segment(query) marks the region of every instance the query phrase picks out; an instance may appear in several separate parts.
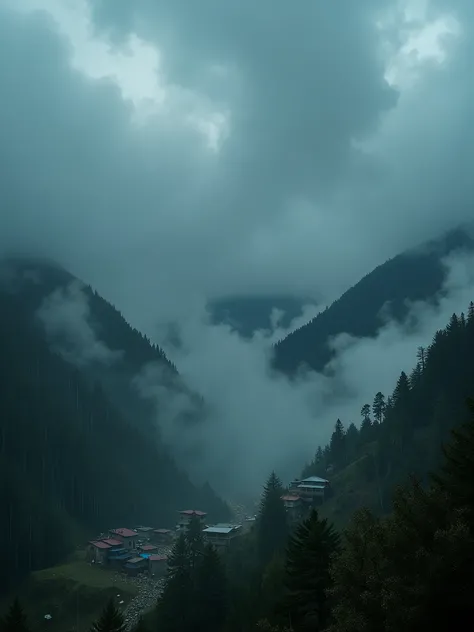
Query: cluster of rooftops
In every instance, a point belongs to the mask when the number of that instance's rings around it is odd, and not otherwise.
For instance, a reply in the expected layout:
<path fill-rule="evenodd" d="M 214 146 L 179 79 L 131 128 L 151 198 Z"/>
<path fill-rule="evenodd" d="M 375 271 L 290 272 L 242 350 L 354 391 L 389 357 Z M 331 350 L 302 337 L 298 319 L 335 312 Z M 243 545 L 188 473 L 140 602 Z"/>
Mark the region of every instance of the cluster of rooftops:
<path fill-rule="evenodd" d="M 178 512 L 180 516 L 175 530 L 151 527 L 121 528 L 112 529 L 107 536 L 101 537 L 90 541 L 89 545 L 107 556 L 109 560 L 124 561 L 127 565 L 140 562 L 146 559 L 150 562 L 166 561 L 167 557 L 159 554 L 158 547 L 154 542 L 162 543 L 171 541 L 177 533 L 186 528 L 193 517 L 197 517 L 201 523 L 204 537 L 215 544 L 223 544 L 225 539 L 232 539 L 240 533 L 243 525 L 239 524 L 220 523 L 212 525 L 206 524 L 206 512 L 195 509 L 186 509 Z M 289 512 L 291 508 L 315 502 L 317 498 L 322 499 L 329 484 L 329 480 L 315 476 L 311 476 L 304 479 L 293 480 L 290 484 L 287 492 L 281 497 Z M 243 522 L 248 522 L 255 519 L 250 517 Z M 131 557 L 132 551 L 136 557 Z"/>
<path fill-rule="evenodd" d="M 92 547 L 108 553 L 108 561 L 114 561 L 132 563 L 139 560 L 148 559 L 153 562 L 161 561 L 165 561 L 168 557 L 157 554 L 158 546 L 149 542 L 150 535 L 154 534 L 163 536 L 172 531 L 163 529 L 154 529 L 150 527 L 139 527 L 136 529 L 122 528 L 112 529 L 108 537 L 89 541 L 89 543 Z M 133 558 L 130 557 L 131 550 L 138 550 L 141 554 Z"/>

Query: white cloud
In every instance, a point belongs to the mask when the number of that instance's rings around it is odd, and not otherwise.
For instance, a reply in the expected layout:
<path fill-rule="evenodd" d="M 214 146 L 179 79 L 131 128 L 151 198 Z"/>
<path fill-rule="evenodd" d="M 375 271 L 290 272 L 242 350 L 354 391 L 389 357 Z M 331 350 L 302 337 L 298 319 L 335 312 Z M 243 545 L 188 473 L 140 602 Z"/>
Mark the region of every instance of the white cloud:
<path fill-rule="evenodd" d="M 343 388 L 354 394 L 340 414 L 347 420 L 357 399 L 388 384 L 403 366 L 410 365 L 410 336 L 396 347 L 404 331 L 379 334 L 379 348 L 366 341 L 346 349 L 338 381 L 309 377 L 296 387 L 268 373 L 267 355 L 271 336 L 260 334 L 248 343 L 226 328 L 207 326 L 203 308 L 209 298 L 243 294 L 295 294 L 329 302 L 381 261 L 472 217 L 474 141 L 472 73 L 474 15 L 471 2 L 434 0 L 409 5 L 382 0 L 328 2 L 271 0 L 230 3 L 214 0 L 61 2 L 57 0 L 20 0 L 0 6 L 0 187 L 2 191 L 0 251 L 48 255 L 91 284 L 116 305 L 134 325 L 155 338 L 171 320 L 178 322 L 185 343 L 173 358 L 187 379 L 208 398 L 215 413 L 214 471 L 234 455 L 256 460 L 255 469 L 241 475 L 242 486 L 265 475 L 273 458 L 290 468 L 313 444 L 326 439 L 337 408 L 327 408 L 328 393 Z M 385 376 L 387 352 L 394 358 Z M 346 363 L 358 375 L 346 376 Z"/>
<path fill-rule="evenodd" d="M 100 339 L 91 322 L 91 315 L 89 301 L 82 284 L 77 281 L 73 281 L 67 287 L 56 290 L 44 299 L 37 312 L 37 316 L 44 328 L 46 334 L 54 349 L 68 361 L 78 367 L 83 368 L 98 363 L 106 366 L 113 364 L 119 360 L 124 353 L 120 350 L 111 350 Z"/>
<path fill-rule="evenodd" d="M 371 338 L 356 339 L 343 333 L 331 342 L 338 353 L 323 374 L 308 373 L 293 383 L 269 371 L 269 338 L 258 334 L 252 341 L 244 340 L 225 326 L 210 326 L 204 316 L 199 321 L 193 318 L 183 322 L 180 331 L 183 342 L 183 351 L 171 350 L 185 380 L 192 388 L 202 393 L 209 408 L 207 423 L 185 428 L 174 422 L 178 414 L 189 407 L 189 399 L 174 400 L 166 436 L 194 474 L 202 478 L 210 478 L 219 490 L 228 495 L 247 494 L 250 498 L 274 467 L 287 480 L 300 473 L 303 464 L 313 457 L 318 445 L 326 445 L 338 417 L 347 425 L 352 422 L 359 424 L 359 412 L 363 404 L 372 402 L 377 390 L 390 396 L 402 369 L 409 374 L 416 363 L 416 348 L 430 344 L 436 331 L 446 326 L 453 312 L 466 312 L 470 301 L 474 298 L 474 256 L 458 253 L 444 261 L 448 272 L 438 303 L 413 303 L 403 324 L 390 320 Z M 159 410 L 163 411 L 163 389 L 157 392 Z"/>

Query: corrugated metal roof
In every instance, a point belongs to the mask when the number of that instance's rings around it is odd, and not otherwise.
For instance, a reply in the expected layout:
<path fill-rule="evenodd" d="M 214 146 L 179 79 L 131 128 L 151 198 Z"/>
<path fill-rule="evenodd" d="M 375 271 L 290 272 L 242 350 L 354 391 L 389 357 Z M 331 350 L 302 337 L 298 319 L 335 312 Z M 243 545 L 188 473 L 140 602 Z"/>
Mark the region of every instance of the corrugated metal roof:
<path fill-rule="evenodd" d="M 158 529 L 154 530 L 154 533 L 161 534 L 167 534 L 172 533 L 172 530 L 168 529 Z"/>
<path fill-rule="evenodd" d="M 154 562 L 163 561 L 167 561 L 167 556 L 159 555 L 150 555 L 149 558 L 150 561 Z"/>
<path fill-rule="evenodd" d="M 140 547 L 142 551 L 149 551 L 156 550 L 157 548 L 157 546 L 151 544 L 147 544 Z"/>
<path fill-rule="evenodd" d="M 89 543 L 93 546 L 99 549 L 108 549 L 112 547 L 104 541 L 90 541 Z"/>
<path fill-rule="evenodd" d="M 133 564 L 142 563 L 144 560 L 144 558 L 140 557 L 134 557 L 136 558 L 131 558 L 128 562 L 128 564 Z"/>
<path fill-rule="evenodd" d="M 311 476 L 300 481 L 300 483 L 328 483 L 329 481 L 320 477 L 315 476 Z"/>
<path fill-rule="evenodd" d="M 229 526 L 226 527 L 222 526 L 223 527 L 216 526 L 212 526 L 203 530 L 203 533 L 215 534 L 219 533 L 220 534 L 228 534 L 234 531 L 235 527 Z"/>
<path fill-rule="evenodd" d="M 301 500 L 299 496 L 293 495 L 284 495 L 280 498 L 284 501 L 293 502 Z"/>
<path fill-rule="evenodd" d="M 201 510 L 188 509 L 190 510 L 185 510 L 179 511 L 179 513 L 187 515 L 205 516 L 207 515 L 206 512 L 200 511 Z"/>
<path fill-rule="evenodd" d="M 103 539 L 103 543 L 104 541 L 107 545 L 108 544 L 113 547 L 121 546 L 122 544 L 123 543 L 119 540 L 114 539 L 110 538 L 106 538 L 108 539 Z"/>

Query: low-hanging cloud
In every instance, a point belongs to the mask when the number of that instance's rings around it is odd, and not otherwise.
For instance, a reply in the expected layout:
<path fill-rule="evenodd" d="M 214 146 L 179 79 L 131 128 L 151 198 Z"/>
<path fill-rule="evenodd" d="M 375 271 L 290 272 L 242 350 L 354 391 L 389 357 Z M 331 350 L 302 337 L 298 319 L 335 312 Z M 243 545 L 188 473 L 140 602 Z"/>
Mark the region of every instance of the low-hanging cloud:
<path fill-rule="evenodd" d="M 243 341 L 228 327 L 210 325 L 203 306 L 215 297 L 248 294 L 311 296 L 327 304 L 382 260 L 473 217 L 474 185 L 471 166 L 474 161 L 472 71 L 474 14 L 469 0 L 391 3 L 387 0 L 289 3 L 285 0 L 254 2 L 115 0 L 64 2 L 57 0 L 7 0 L 0 5 L 0 186 L 0 253 L 49 256 L 86 281 L 120 309 L 130 322 L 160 344 L 163 328 L 171 322 L 179 329 L 181 347 L 169 347 L 170 355 L 191 387 L 203 395 L 209 408 L 209 434 L 183 436 L 205 453 L 207 470 L 229 490 L 251 488 L 279 463 L 285 475 L 318 443 L 326 441 L 336 416 L 353 421 L 354 407 L 380 389 L 389 391 L 400 368 L 411 367 L 413 350 L 444 314 L 439 306 L 420 310 L 420 332 L 388 324 L 374 341 L 334 340 L 339 352 L 331 368 L 337 377 L 306 375 L 295 386 L 268 371 L 268 354 L 275 332 Z M 435 40 L 427 43 L 427 26 L 440 23 Z M 453 305 L 464 290 L 449 289 Z M 86 348 L 91 341 L 87 335 L 77 338 Z M 94 354 L 110 357 L 93 343 Z M 230 465 L 238 455 L 239 469 Z M 330 403 L 336 391 L 337 406 Z"/>
<path fill-rule="evenodd" d="M 109 366 L 120 360 L 123 354 L 122 350 L 111 350 L 98 336 L 93 327 L 89 301 L 82 283 L 74 280 L 65 287 L 58 288 L 45 298 L 36 312 L 37 317 L 44 327 L 46 335 L 55 350 L 69 362 L 78 367 L 83 368 L 95 363 Z"/>
<path fill-rule="evenodd" d="M 313 457 L 318 445 L 326 445 L 338 417 L 347 425 L 352 422 L 359 425 L 362 404 L 371 403 L 377 390 L 390 395 L 402 370 L 409 373 L 416 363 L 416 351 L 419 346 L 428 346 L 437 330 L 445 327 L 452 313 L 465 312 L 474 295 L 474 255 L 458 252 L 445 260 L 446 280 L 438 295 L 432 301 L 412 303 L 404 322 L 388 319 L 389 310 L 384 310 L 386 321 L 373 337 L 358 339 L 342 333 L 331 341 L 336 354 L 323 373 L 306 372 L 293 382 L 271 371 L 271 333 L 260 334 L 248 341 L 225 325 L 213 326 L 203 313 L 201 320 L 191 319 L 180 324 L 184 350 L 168 349 L 174 356 L 186 383 L 204 396 L 206 407 L 205 422 L 184 427 L 176 421 L 181 411 L 191 411 L 189 399 L 183 396 L 167 400 L 167 394 L 148 373 L 147 397 L 156 396 L 157 405 L 163 413 L 163 402 L 168 400 L 168 417 L 165 437 L 193 474 L 201 480 L 210 479 L 218 490 L 231 497 L 242 495 L 247 499 L 255 497 L 270 471 L 275 468 L 286 481 L 299 474 L 303 464 Z"/>

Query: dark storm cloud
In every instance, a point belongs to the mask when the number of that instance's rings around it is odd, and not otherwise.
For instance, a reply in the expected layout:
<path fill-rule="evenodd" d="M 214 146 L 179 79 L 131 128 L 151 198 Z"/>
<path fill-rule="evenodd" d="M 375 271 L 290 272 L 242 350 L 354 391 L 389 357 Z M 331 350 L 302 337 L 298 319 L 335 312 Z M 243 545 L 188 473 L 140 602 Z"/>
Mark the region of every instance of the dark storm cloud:
<path fill-rule="evenodd" d="M 132 123 L 134 107 L 114 80 L 96 80 L 72 67 L 76 50 L 47 13 L 70 5 L 52 0 L 18 0 L 0 5 L 0 252 L 44 255 L 56 259 L 113 301 L 134 325 L 153 336 L 159 326 L 177 320 L 184 343 L 176 362 L 188 382 L 203 395 L 219 421 L 221 453 L 207 435 L 195 438 L 209 447 L 206 460 L 209 471 L 220 473 L 239 445 L 241 462 L 250 458 L 259 465 L 232 482 L 248 489 L 280 463 L 291 471 L 317 442 L 325 441 L 336 415 L 349 417 L 371 392 L 387 388 L 401 368 L 410 368 L 417 341 L 400 328 L 386 328 L 375 341 L 345 347 L 336 367 L 341 384 L 348 383 L 353 397 L 324 410 L 320 405 L 330 387 L 323 376 L 309 376 L 296 387 L 268 372 L 269 337 L 243 342 L 225 327 L 211 327 L 202 312 L 206 297 L 245 292 L 294 292 L 328 301 L 385 258 L 473 216 L 473 142 L 472 3 L 433 1 L 431 12 L 456 11 L 462 35 L 445 40 L 446 62 L 422 61 L 415 66 L 416 81 L 398 92 L 383 79 L 388 56 L 383 41 L 400 45 L 420 24 L 401 24 L 398 10 L 383 29 L 374 22 L 395 4 L 381 0 L 239 2 L 123 0 L 94 2 L 96 29 L 101 38 L 112 37 L 116 51 L 121 51 L 131 32 L 155 44 L 160 52 L 159 80 L 168 100 L 141 126 Z M 195 120 L 206 126 L 216 112 L 228 115 L 228 132 L 218 153 L 209 150 Z M 424 340 L 441 318 L 423 319 Z M 254 434 L 268 435 L 274 438 L 263 451 Z M 380 385 L 380 366 L 385 367 L 388 352 L 394 360 Z M 441 317 L 460 303 L 458 292 Z M 34 4 L 44 12 L 17 12 Z M 363 349 L 365 371 L 361 371 L 358 350 Z"/>
<path fill-rule="evenodd" d="M 396 92 L 385 83 L 374 18 L 384 5 L 370 1 L 344 4 L 344 12 L 330 3 L 304 2 L 294 11 L 287 2 L 239 3 L 234 10 L 219 2 L 136 3 L 127 23 L 125 6 L 115 2 L 102 6 L 102 26 L 121 25 L 124 35 L 132 23 L 139 34 L 154 39 L 163 55 L 163 73 L 169 83 L 207 98 L 230 113 L 230 133 L 218 156 L 208 155 L 201 140 L 175 116 L 158 116 L 142 130 L 129 127 L 130 109 L 112 83 L 92 81 L 69 69 L 71 52 L 54 32 L 54 25 L 43 18 L 19 18 L 9 14 L 3 19 L 1 80 L 8 98 L 2 105 L 4 178 L 8 208 L 21 209 L 6 227 L 8 242 L 43 249 L 83 270 L 87 278 L 109 288 L 116 275 L 124 278 L 113 294 L 120 300 L 134 292 L 135 272 L 129 274 L 131 261 L 154 271 L 141 281 L 145 289 L 177 287 L 182 294 L 285 290 L 314 292 L 347 282 L 343 270 L 336 268 L 325 279 L 315 278 L 313 271 L 335 252 L 339 257 L 360 255 L 360 246 L 342 243 L 345 213 L 329 206 L 332 188 L 340 186 L 357 157 L 351 141 L 375 130 L 381 114 L 396 103 Z M 80 241 L 87 244 L 87 258 L 73 246 Z M 28 173 L 29 187 L 20 186 Z M 74 235 L 72 249 L 67 235 Z"/>

